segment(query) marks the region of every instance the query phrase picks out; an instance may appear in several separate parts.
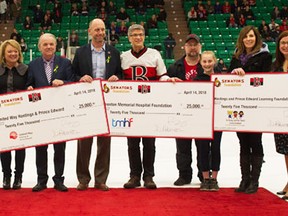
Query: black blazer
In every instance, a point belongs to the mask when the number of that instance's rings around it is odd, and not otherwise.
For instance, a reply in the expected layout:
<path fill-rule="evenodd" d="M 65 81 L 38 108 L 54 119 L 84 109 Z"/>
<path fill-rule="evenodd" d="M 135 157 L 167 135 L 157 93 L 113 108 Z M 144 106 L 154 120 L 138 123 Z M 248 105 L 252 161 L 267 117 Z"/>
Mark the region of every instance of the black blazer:
<path fill-rule="evenodd" d="M 13 73 L 12 74 L 13 77 L 12 82 L 12 88 L 14 92 L 27 89 L 26 88 L 26 86 L 28 66 L 22 63 L 18 63 L 20 64 L 16 67 L 12 68 Z M 0 94 L 8 93 L 7 92 L 7 88 L 10 83 L 8 81 L 8 70 L 3 64 L 1 65 L 0 66 Z"/>
<path fill-rule="evenodd" d="M 39 57 L 32 61 L 31 61 L 28 67 L 28 79 L 26 85 L 27 87 L 31 86 L 34 88 L 42 87 L 46 86 L 50 86 L 46 76 L 43 59 L 42 57 Z M 52 76 L 52 80 L 57 79 L 64 81 L 64 83 L 70 82 L 74 81 L 74 76 L 73 74 L 70 60 L 63 58 L 59 56 L 55 56 L 54 61 L 54 66 Z"/>
<path fill-rule="evenodd" d="M 262 52 L 250 58 L 245 65 L 242 65 L 240 60 L 233 57 L 232 58 L 229 69 L 229 72 L 236 68 L 243 68 L 243 69 L 246 73 L 253 72 L 269 72 L 271 71 L 272 59 L 272 55 L 268 52 Z"/>
<path fill-rule="evenodd" d="M 76 81 L 79 81 L 82 76 L 87 75 L 93 77 L 92 64 L 92 57 L 91 44 L 89 43 L 77 49 L 76 52 L 75 56 L 72 63 L 73 72 L 75 73 L 76 77 Z M 120 59 L 120 54 L 118 50 L 112 46 L 107 44 L 105 46 L 106 71 L 105 75 L 105 79 L 107 79 L 113 75 L 116 75 L 120 80 L 123 77 Z"/>

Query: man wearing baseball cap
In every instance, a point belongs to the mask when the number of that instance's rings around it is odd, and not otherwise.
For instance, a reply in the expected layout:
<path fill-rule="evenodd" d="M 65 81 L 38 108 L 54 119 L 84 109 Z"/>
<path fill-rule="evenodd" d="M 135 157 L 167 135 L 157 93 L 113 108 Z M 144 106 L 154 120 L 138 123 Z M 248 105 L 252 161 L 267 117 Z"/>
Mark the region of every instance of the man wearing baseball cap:
<path fill-rule="evenodd" d="M 185 53 L 186 54 L 169 67 L 168 72 L 169 77 L 177 77 L 182 80 L 191 81 L 195 78 L 198 73 L 203 73 L 203 69 L 200 63 L 200 52 L 202 48 L 200 38 L 195 34 L 189 34 L 186 39 L 184 47 Z M 173 184 L 177 186 L 182 186 L 186 184 L 190 184 L 192 179 L 192 166 L 191 168 L 192 160 L 192 154 L 191 150 L 192 146 L 192 139 L 184 139 L 176 138 L 176 147 L 177 145 L 176 159 L 177 167 L 179 171 L 179 178 Z M 197 158 L 198 176 L 201 182 L 203 179 L 201 171 L 199 159 L 198 148 L 197 149 Z"/>

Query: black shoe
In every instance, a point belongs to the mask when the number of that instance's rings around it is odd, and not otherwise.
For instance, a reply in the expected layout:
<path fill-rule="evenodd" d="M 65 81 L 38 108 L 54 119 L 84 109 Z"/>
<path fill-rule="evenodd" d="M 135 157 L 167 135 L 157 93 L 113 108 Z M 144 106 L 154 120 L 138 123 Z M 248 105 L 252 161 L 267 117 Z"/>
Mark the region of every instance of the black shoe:
<path fill-rule="evenodd" d="M 56 184 L 54 185 L 54 189 L 55 189 L 62 192 L 67 192 L 68 190 L 68 188 L 62 183 L 58 183 L 60 184 Z"/>
<path fill-rule="evenodd" d="M 245 191 L 246 194 L 250 194 L 255 193 L 258 191 L 258 182 L 251 182 L 249 186 Z"/>
<path fill-rule="evenodd" d="M 284 200 L 288 200 L 288 196 L 285 195 L 281 198 Z"/>
<path fill-rule="evenodd" d="M 211 191 L 219 191 L 219 186 L 217 180 L 215 178 L 211 178 L 210 180 L 210 184 L 209 189 Z"/>
<path fill-rule="evenodd" d="M 11 185 L 11 178 L 9 177 L 4 177 L 3 180 L 3 189 L 5 190 L 9 190 L 11 187 L 10 183 Z"/>
<path fill-rule="evenodd" d="M 235 192 L 245 192 L 249 186 L 250 184 L 250 180 L 241 180 L 239 187 L 235 189 Z"/>
<path fill-rule="evenodd" d="M 13 185 L 13 189 L 16 190 L 21 188 L 22 180 L 21 178 L 15 177 L 15 179 Z"/>
<path fill-rule="evenodd" d="M 148 176 L 144 178 L 144 187 L 148 189 L 157 189 L 157 187 L 154 181 L 152 180 L 154 179 L 150 176 Z"/>
<path fill-rule="evenodd" d="M 210 189 L 210 179 L 204 179 L 201 183 L 200 187 L 200 191 L 209 191 Z"/>
<path fill-rule="evenodd" d="M 287 193 L 284 191 L 280 191 L 275 194 L 279 195 L 285 195 Z"/>
<path fill-rule="evenodd" d="M 140 182 L 140 178 L 137 176 L 132 176 L 127 183 L 124 184 L 124 188 L 128 189 L 132 189 L 138 187 L 142 186 L 141 185 Z"/>
<path fill-rule="evenodd" d="M 36 185 L 32 188 L 33 193 L 34 192 L 39 192 L 47 188 L 47 186 L 45 185 L 38 184 Z"/>
<path fill-rule="evenodd" d="M 182 186 L 186 184 L 190 184 L 191 182 L 191 180 L 188 180 L 181 177 L 179 177 L 174 183 L 175 186 Z"/>

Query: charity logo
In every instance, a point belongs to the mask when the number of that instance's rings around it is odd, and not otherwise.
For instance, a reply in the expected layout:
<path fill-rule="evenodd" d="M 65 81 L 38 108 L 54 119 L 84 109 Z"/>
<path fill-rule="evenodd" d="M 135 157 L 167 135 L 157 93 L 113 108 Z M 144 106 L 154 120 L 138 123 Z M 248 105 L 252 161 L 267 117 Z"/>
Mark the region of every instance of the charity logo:
<path fill-rule="evenodd" d="M 141 94 L 150 93 L 151 89 L 151 86 L 149 85 L 138 85 L 138 93 L 143 93 Z"/>
<path fill-rule="evenodd" d="M 17 132 L 14 131 L 10 132 L 10 137 L 9 135 L 10 139 L 15 139 L 13 140 L 17 139 L 18 135 Z"/>
<path fill-rule="evenodd" d="M 41 100 L 41 93 L 32 93 L 28 95 L 29 101 L 30 102 L 36 102 L 40 100 Z"/>
<path fill-rule="evenodd" d="M 131 127 L 132 121 L 133 123 L 133 118 L 126 118 L 122 119 L 112 119 L 112 127 L 123 127 L 121 128 L 126 127 Z"/>
<path fill-rule="evenodd" d="M 254 87 L 263 86 L 263 83 L 264 79 L 260 77 L 254 77 L 250 78 L 250 85 Z"/>
<path fill-rule="evenodd" d="M 241 119 L 244 117 L 244 113 L 241 109 L 241 111 L 231 110 L 227 110 L 228 119 Z"/>

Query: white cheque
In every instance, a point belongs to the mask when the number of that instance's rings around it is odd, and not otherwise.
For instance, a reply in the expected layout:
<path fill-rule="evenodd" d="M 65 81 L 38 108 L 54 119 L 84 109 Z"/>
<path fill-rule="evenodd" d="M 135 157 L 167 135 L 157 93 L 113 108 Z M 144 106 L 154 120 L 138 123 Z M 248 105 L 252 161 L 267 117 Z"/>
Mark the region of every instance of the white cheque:
<path fill-rule="evenodd" d="M 102 82 L 109 124 L 110 132 L 111 136 L 130 136 L 153 137 L 172 137 L 195 138 L 213 138 L 213 100 L 214 94 L 212 82 L 178 82 L 174 84 L 170 82 L 135 82 L 131 81 L 121 82 Z"/>
<path fill-rule="evenodd" d="M 95 80 L 91 83 L 75 83 L 66 85 L 59 87 L 37 89 L 30 91 L 1 95 L 0 98 L 0 136 L 1 138 L 0 151 L 22 148 L 33 146 L 58 142 L 109 133 L 105 108 L 100 80 Z"/>
<path fill-rule="evenodd" d="M 213 75 L 211 79 L 215 80 L 215 130 L 233 131 L 272 132 L 278 133 L 276 132 L 288 133 L 288 98 L 287 94 L 288 90 L 288 74 L 284 73 L 272 73 L 266 74 L 261 73 L 249 74 L 244 76 L 230 75 Z"/>

